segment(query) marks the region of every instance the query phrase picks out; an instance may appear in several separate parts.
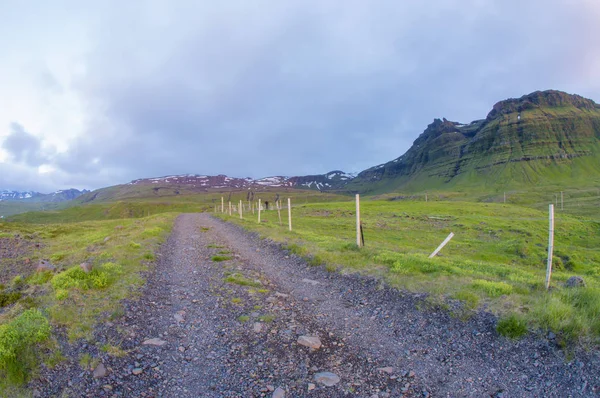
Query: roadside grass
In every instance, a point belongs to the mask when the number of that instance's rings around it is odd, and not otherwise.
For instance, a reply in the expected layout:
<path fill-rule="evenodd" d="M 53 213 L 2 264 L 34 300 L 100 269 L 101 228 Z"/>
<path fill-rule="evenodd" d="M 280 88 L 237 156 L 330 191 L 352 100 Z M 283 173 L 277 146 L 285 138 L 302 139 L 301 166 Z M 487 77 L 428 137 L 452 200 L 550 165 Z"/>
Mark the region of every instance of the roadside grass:
<path fill-rule="evenodd" d="M 129 353 L 125 350 L 124 350 L 118 346 L 111 344 L 106 343 L 108 344 L 104 344 L 101 348 L 102 351 L 113 357 L 123 357 L 127 355 Z"/>
<path fill-rule="evenodd" d="M 232 257 L 223 255 L 216 255 L 211 257 L 211 261 L 216 262 L 221 262 L 231 260 Z"/>
<path fill-rule="evenodd" d="M 259 282 L 254 280 L 252 280 L 239 273 L 229 273 L 224 279 L 224 281 L 229 283 L 236 284 L 241 286 L 260 287 L 263 285 Z"/>
<path fill-rule="evenodd" d="M 476 309 L 484 306 L 504 319 L 513 313 L 530 329 L 537 328 L 552 330 L 569 343 L 578 342 L 588 345 L 598 345 L 600 338 L 600 223 L 589 219 L 572 216 L 557 212 L 555 216 L 555 249 L 553 261 L 552 289 L 547 293 L 544 287 L 548 220 L 545 212 L 519 206 L 494 203 L 399 201 L 364 201 L 360 204 L 365 240 L 365 248 L 356 246 L 354 203 L 342 202 L 293 206 L 293 232 L 279 225 L 277 211 L 262 211 L 260 225 L 255 217 L 246 216 L 242 221 L 236 216 L 217 214 L 220 218 L 237 224 L 279 243 L 292 254 L 303 257 L 312 265 L 325 264 L 328 270 L 341 269 L 382 276 L 392 286 L 415 292 L 428 292 L 431 298 L 441 303 L 451 298 L 463 301 L 466 308 Z M 564 287 L 564 282 L 572 275 L 584 276 L 587 287 L 571 289 Z M 429 255 L 451 231 L 456 235 L 434 259 L 428 259 Z"/>
<path fill-rule="evenodd" d="M 45 353 L 51 341 L 51 331 L 59 328 L 65 332 L 69 340 L 85 339 L 92 342 L 94 325 L 111 319 L 123 313 L 120 302 L 124 298 L 136 295 L 143 282 L 142 272 L 147 270 L 154 257 L 153 253 L 170 232 L 176 213 L 164 213 L 140 219 L 128 219 L 57 224 L 28 224 L 6 223 L 0 224 L 0 229 L 5 233 L 36 234 L 44 245 L 34 253 L 29 270 L 13 279 L 10 286 L 4 286 L 0 293 L 12 297 L 12 292 L 19 292 L 22 296 L 0 313 L 0 381 L 0 394 L 13 394 L 17 385 L 25 382 L 40 361 L 50 364 L 56 360 L 55 356 Z M 57 269 L 53 272 L 35 272 L 36 259 L 49 259 Z M 87 274 L 78 265 L 84 262 L 91 264 L 93 269 Z M 110 355 L 121 355 L 117 349 L 108 348 Z M 83 365 L 90 366 L 86 358 L 82 358 Z"/>

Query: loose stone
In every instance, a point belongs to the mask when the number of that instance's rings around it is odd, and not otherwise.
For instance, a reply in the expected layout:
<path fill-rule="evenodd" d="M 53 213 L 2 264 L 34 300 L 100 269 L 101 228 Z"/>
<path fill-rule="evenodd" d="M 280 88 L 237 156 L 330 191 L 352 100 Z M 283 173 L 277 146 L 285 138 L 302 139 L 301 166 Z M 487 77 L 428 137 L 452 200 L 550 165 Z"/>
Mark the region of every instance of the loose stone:
<path fill-rule="evenodd" d="M 329 372 L 321 372 L 316 374 L 315 375 L 314 377 L 316 382 L 324 385 L 329 387 L 334 385 L 340 382 L 340 378 L 336 374 Z"/>

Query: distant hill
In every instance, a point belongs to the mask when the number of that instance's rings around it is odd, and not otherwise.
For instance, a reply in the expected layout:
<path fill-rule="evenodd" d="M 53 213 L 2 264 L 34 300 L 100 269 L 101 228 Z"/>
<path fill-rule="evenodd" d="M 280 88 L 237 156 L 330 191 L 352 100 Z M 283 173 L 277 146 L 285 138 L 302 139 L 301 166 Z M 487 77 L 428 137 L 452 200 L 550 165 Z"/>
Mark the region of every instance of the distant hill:
<path fill-rule="evenodd" d="M 345 187 L 349 190 L 377 193 L 399 190 L 412 191 L 431 190 L 490 189 L 521 188 L 536 185 L 550 184 L 585 185 L 594 180 L 600 181 L 600 106 L 592 100 L 558 91 L 551 90 L 535 92 L 517 99 L 509 99 L 497 103 L 485 118 L 466 124 L 436 118 L 415 141 L 412 147 L 400 157 L 362 172 Z"/>
<path fill-rule="evenodd" d="M 74 199 L 88 192 L 88 190 L 81 190 L 73 189 L 61 190 L 48 194 L 45 194 L 37 192 L 29 191 L 22 192 L 16 191 L 0 190 L 0 201 L 10 201 L 33 202 L 50 202 L 55 203 L 67 201 Z"/>
<path fill-rule="evenodd" d="M 100 189 L 84 194 L 76 200 L 80 203 L 101 202 L 140 198 L 171 196 L 235 190 L 259 191 L 275 189 L 292 189 L 326 191 L 342 190 L 348 182 L 353 179 L 354 175 L 337 170 L 325 174 L 304 176 L 295 176 L 291 177 L 279 176 L 266 177 L 258 179 L 230 177 L 225 175 L 210 176 L 194 174 L 176 175 L 161 177 L 147 178 L 134 180 L 127 184 L 118 185 Z"/>

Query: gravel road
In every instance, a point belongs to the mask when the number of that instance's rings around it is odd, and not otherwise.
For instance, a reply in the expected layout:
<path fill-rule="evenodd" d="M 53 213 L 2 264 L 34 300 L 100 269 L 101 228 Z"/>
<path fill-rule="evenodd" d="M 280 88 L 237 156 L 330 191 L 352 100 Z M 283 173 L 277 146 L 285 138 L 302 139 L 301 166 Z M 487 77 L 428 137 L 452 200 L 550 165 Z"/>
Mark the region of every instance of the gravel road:
<path fill-rule="evenodd" d="M 553 340 L 531 336 L 515 343 L 497 335 L 493 315 L 482 313 L 464 321 L 426 306 L 422 296 L 390 289 L 374 278 L 328 272 L 322 267 L 309 267 L 303 260 L 283 251 L 275 244 L 204 214 L 183 214 L 177 220 L 172 234 L 163 248 L 139 298 L 125 302 L 125 315 L 115 322 L 98 326 L 95 343 L 63 344 L 63 351 L 69 360 L 52 370 L 45 369 L 31 385 L 35 396 L 145 397 L 465 397 L 587 397 L 600 395 L 600 357 L 598 352 L 579 352 L 566 358 Z M 101 361 L 95 372 L 80 369 L 78 359 L 85 352 Z M 108 343 L 120 346 L 129 353 L 124 356 L 111 356 L 99 348 Z M 212 261 L 213 256 L 231 257 L 224 261 Z"/>

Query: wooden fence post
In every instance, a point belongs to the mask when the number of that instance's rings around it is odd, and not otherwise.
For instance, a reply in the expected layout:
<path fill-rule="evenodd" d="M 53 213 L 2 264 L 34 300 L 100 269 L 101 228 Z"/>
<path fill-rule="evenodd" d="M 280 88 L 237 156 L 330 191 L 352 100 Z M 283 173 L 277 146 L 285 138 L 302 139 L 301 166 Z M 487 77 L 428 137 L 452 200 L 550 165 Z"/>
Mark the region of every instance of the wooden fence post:
<path fill-rule="evenodd" d="M 432 258 L 437 255 L 442 248 L 451 240 L 454 235 L 452 232 L 448 235 L 448 236 L 436 249 L 429 257 L 430 258 Z"/>
<path fill-rule="evenodd" d="M 288 198 L 288 215 L 289 231 L 292 231 L 292 221 L 291 204 L 291 198 Z"/>
<path fill-rule="evenodd" d="M 359 194 L 356 194 L 355 198 L 356 202 L 356 236 L 357 246 L 362 248 L 361 231 L 360 208 L 360 199 Z"/>
<path fill-rule="evenodd" d="M 554 241 L 554 205 L 550 203 L 549 208 L 549 225 L 548 256 L 547 261 L 546 284 L 546 289 L 549 289 L 552 270 L 552 264 Z"/>
<path fill-rule="evenodd" d="M 563 195 L 563 191 L 561 191 L 561 211 L 564 210 L 564 206 Z"/>
<path fill-rule="evenodd" d="M 241 199 L 239 202 L 239 211 L 240 219 L 243 219 L 243 203 Z"/>
<path fill-rule="evenodd" d="M 278 213 L 279 225 L 282 226 L 282 222 L 280 208 L 280 201 L 278 201 L 280 200 L 276 201 L 277 211 Z"/>
<path fill-rule="evenodd" d="M 261 199 L 258 199 L 258 222 L 260 225 L 261 221 Z"/>
<path fill-rule="evenodd" d="M 229 216 L 233 215 L 232 214 L 232 206 L 230 200 L 228 203 L 228 208 Z"/>
<path fill-rule="evenodd" d="M 221 197 L 221 213 L 224 213 L 224 199 L 225 198 Z"/>

